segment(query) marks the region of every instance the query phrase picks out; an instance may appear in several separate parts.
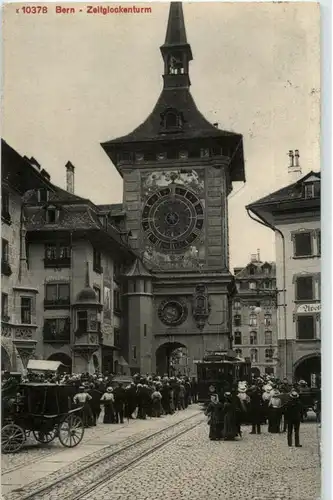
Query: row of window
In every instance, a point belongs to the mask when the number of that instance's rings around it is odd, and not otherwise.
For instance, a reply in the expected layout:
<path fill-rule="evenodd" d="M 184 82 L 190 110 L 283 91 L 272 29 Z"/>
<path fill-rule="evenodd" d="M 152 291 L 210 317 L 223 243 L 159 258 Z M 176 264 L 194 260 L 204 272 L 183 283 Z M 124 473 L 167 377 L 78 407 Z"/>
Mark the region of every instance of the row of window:
<path fill-rule="evenodd" d="M 63 267 L 70 267 L 71 262 L 71 251 L 70 246 L 60 243 L 50 243 L 45 245 L 44 262 L 44 267 L 58 267 L 59 265 Z M 93 251 L 93 270 L 100 274 L 104 271 L 101 264 L 102 259 L 101 252 L 95 249 Z M 9 265 L 9 243 L 7 239 L 2 238 L 2 264 L 5 264 Z"/>
<path fill-rule="evenodd" d="M 215 156 L 219 156 L 223 154 L 228 156 L 228 151 L 226 150 L 223 151 L 219 146 L 215 148 L 200 148 L 202 149 L 187 151 L 189 150 L 181 150 L 179 151 L 175 150 L 163 151 L 156 153 L 152 151 L 131 153 L 132 152 L 124 152 L 118 155 L 118 161 L 135 162 L 163 160 L 170 159 L 179 159 L 196 158 L 200 157 L 203 158 L 207 158 Z M 173 129 L 178 127 L 175 120 L 174 124 Z"/>
<path fill-rule="evenodd" d="M 239 331 L 235 331 L 234 334 L 234 344 L 237 345 L 242 345 L 243 343 L 242 333 Z M 272 344 L 273 343 L 273 339 L 272 332 L 270 331 L 265 331 L 264 334 L 264 343 L 268 345 Z M 251 333 L 250 331 L 249 344 L 254 345 L 258 344 L 258 336 L 257 332 L 253 331 Z"/>
<path fill-rule="evenodd" d="M 58 309 L 70 304 L 69 288 L 69 284 L 53 284 L 44 286 L 46 290 L 44 306 L 58 306 Z M 32 313 L 33 299 L 30 297 L 21 297 L 20 305 L 21 323 L 24 324 L 32 324 Z M 1 307 L 1 319 L 6 322 L 10 321 L 8 303 L 8 294 L 2 292 Z M 116 313 L 121 311 L 121 295 L 119 290 L 114 290 L 113 294 L 114 306 L 114 312 Z M 94 287 L 99 303 L 101 300 L 101 293 L 100 288 Z M 82 318 L 85 316 L 82 313 Z"/>
<path fill-rule="evenodd" d="M 273 362 L 274 350 L 275 349 L 268 348 L 266 349 L 265 350 L 265 362 Z M 251 363 L 258 363 L 258 349 L 250 349 L 249 353 L 250 357 Z M 236 356 L 242 357 L 243 352 L 242 349 L 238 348 L 234 350 L 236 351 L 234 352 L 238 355 Z"/>
<path fill-rule="evenodd" d="M 316 256 L 321 256 L 321 230 L 310 230 L 308 231 L 300 231 L 296 233 L 292 233 L 293 247 L 293 252 L 294 258 L 302 258 Z"/>
<path fill-rule="evenodd" d="M 320 281 L 320 275 L 308 275 L 304 276 L 294 276 L 295 290 L 295 301 L 320 300 L 320 282 L 319 284 L 317 292 L 315 284 L 316 280 Z M 234 303 L 234 310 L 241 309 L 241 303 L 238 299 Z M 240 321 L 240 316 L 235 314 L 235 320 Z M 240 326 L 240 325 L 235 322 L 235 326 Z M 244 282 L 247 286 L 249 284 Z M 255 321 L 254 319 L 251 321 Z"/>
<path fill-rule="evenodd" d="M 275 282 L 274 282 L 270 280 L 264 280 L 263 282 L 251 281 L 238 281 L 237 285 L 238 285 L 239 290 L 258 290 L 256 289 L 265 290 L 271 290 L 274 288 Z"/>
<path fill-rule="evenodd" d="M 258 318 L 257 314 L 253 313 L 249 315 L 249 322 L 247 326 L 256 327 L 258 326 Z M 271 326 L 272 324 L 272 315 L 268 313 L 264 315 L 264 325 L 267 326 Z M 234 317 L 234 326 L 238 327 L 242 326 L 242 319 L 240 314 L 236 314 Z"/>

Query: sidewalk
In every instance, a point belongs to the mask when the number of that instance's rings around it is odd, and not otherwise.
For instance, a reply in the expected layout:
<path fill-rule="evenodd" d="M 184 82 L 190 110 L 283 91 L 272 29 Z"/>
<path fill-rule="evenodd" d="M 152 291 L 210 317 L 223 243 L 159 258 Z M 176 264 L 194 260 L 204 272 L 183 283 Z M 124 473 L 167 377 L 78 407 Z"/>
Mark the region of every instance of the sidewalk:
<path fill-rule="evenodd" d="M 91 455 L 99 452 L 110 446 L 115 447 L 114 451 L 126 444 L 147 436 L 197 414 L 200 410 L 199 405 L 191 405 L 188 409 L 159 418 L 143 420 L 131 420 L 121 425 L 105 424 L 101 423 L 102 416 L 97 427 L 86 429 L 82 442 L 76 448 L 63 448 L 58 439 L 47 445 L 31 445 L 16 454 L 2 456 L 2 466 L 1 487 L 2 495 L 6 495 L 13 490 L 27 485 L 34 481 L 42 479 L 74 462 L 83 463 Z"/>

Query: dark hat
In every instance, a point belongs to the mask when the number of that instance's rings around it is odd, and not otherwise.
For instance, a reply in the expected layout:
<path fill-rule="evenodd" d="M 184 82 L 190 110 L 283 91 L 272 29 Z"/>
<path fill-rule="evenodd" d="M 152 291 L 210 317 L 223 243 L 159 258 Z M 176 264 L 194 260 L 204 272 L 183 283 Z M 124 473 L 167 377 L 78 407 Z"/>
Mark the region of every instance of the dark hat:
<path fill-rule="evenodd" d="M 299 395 L 297 391 L 294 390 L 290 392 L 290 396 L 291 398 L 296 399 L 300 396 Z"/>

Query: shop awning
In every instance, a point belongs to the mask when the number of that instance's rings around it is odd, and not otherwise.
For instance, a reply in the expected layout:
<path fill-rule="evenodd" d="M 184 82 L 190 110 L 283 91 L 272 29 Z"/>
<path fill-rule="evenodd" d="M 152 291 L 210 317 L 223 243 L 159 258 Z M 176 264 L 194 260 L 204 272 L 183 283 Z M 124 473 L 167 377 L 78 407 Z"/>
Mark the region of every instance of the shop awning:
<path fill-rule="evenodd" d="M 28 360 L 27 370 L 36 371 L 41 371 L 41 372 L 45 371 L 49 371 L 56 372 L 61 365 L 66 366 L 62 363 L 58 361 L 41 360 Z"/>

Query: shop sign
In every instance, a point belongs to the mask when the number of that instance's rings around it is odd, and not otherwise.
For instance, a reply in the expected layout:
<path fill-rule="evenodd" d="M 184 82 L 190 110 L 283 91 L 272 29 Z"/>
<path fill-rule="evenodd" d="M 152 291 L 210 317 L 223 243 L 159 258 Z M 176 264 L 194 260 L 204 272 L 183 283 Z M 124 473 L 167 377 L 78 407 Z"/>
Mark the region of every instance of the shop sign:
<path fill-rule="evenodd" d="M 321 303 L 317 303 L 315 304 L 302 304 L 297 307 L 297 313 L 320 313 L 321 311 Z"/>

